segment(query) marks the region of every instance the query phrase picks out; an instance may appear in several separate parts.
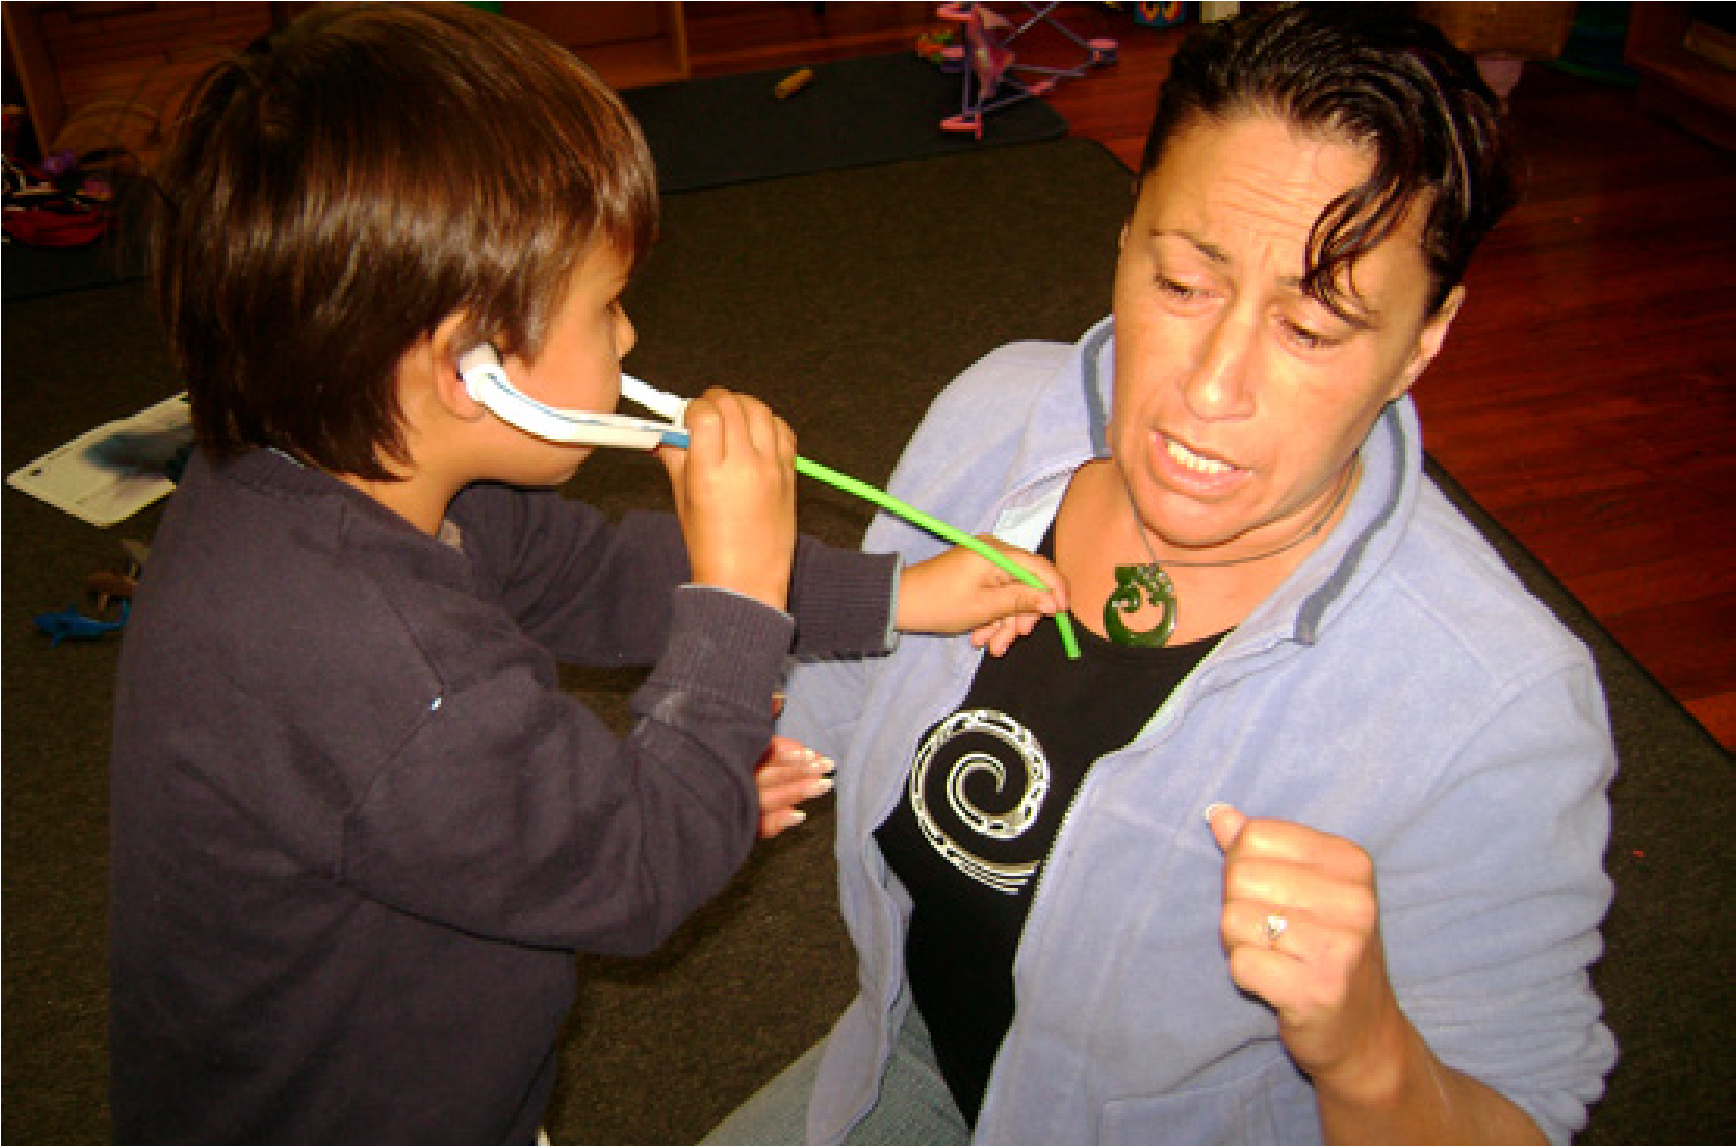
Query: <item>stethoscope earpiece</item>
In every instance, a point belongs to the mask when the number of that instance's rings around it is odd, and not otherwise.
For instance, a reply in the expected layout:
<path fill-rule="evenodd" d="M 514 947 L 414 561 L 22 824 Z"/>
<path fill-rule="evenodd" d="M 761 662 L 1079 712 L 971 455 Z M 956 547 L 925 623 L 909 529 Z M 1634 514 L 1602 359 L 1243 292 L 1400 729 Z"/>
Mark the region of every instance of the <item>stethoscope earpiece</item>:
<path fill-rule="evenodd" d="M 661 444 L 685 447 L 689 438 L 681 426 L 618 415 L 553 407 L 524 394 L 509 380 L 496 348 L 485 342 L 459 356 L 458 372 L 470 396 L 503 421 L 531 435 L 562 444 L 649 450 Z M 664 400 L 657 412 L 674 409 L 676 418 L 684 402 L 656 391 L 637 380 L 623 374 L 623 392 L 644 404 L 645 393 Z"/>

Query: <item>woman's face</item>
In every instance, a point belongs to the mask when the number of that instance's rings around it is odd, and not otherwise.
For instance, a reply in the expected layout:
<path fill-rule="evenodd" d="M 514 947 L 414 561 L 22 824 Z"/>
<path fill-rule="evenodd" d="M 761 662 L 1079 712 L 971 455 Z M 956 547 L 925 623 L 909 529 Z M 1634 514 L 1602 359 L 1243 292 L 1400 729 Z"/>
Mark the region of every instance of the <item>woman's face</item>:
<path fill-rule="evenodd" d="M 1179 132 L 1145 182 L 1124 236 L 1115 284 L 1116 378 L 1110 441 L 1146 527 L 1169 551 L 1196 549 L 1202 558 L 1247 555 L 1289 540 L 1324 504 L 1384 405 L 1405 392 L 1437 352 L 1462 295 L 1457 290 L 1434 317 L 1424 313 L 1429 286 L 1415 217 L 1356 263 L 1340 314 L 1305 294 L 1300 285 L 1310 231 L 1326 205 L 1365 176 L 1371 162 L 1363 151 L 1343 143 L 1298 136 L 1281 120 L 1256 115 Z"/>

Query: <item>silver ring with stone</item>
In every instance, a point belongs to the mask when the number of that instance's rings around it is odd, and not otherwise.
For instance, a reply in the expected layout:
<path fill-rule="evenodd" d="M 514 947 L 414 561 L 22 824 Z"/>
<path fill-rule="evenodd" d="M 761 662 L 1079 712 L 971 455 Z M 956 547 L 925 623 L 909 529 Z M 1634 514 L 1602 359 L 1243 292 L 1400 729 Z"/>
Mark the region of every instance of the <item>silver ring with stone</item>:
<path fill-rule="evenodd" d="M 1267 915 L 1265 919 L 1262 934 L 1268 949 L 1275 950 L 1280 939 L 1286 932 L 1290 922 L 1283 913 L 1275 912 Z"/>

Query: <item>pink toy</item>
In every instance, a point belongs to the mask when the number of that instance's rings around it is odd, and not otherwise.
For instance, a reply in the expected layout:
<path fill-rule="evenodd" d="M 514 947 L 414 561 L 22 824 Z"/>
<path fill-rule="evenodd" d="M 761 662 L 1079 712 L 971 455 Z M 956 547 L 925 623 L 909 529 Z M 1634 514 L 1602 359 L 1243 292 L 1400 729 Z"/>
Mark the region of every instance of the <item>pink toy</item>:
<path fill-rule="evenodd" d="M 1115 63 L 1119 44 L 1112 38 L 1083 39 L 1050 15 L 1059 4 L 1023 4 L 1031 17 L 1015 28 L 1012 23 L 986 5 L 950 3 L 938 8 L 937 17 L 963 25 L 965 44 L 944 46 L 934 57 L 944 71 L 962 71 L 963 105 L 959 114 L 942 120 L 942 130 L 971 133 L 981 139 L 984 115 L 1025 99 L 1046 96 L 1063 79 L 1081 77 L 1093 67 Z M 1070 68 L 1045 67 L 1019 62 L 1011 45 L 1038 25 L 1049 27 L 1085 52 L 1085 58 Z"/>

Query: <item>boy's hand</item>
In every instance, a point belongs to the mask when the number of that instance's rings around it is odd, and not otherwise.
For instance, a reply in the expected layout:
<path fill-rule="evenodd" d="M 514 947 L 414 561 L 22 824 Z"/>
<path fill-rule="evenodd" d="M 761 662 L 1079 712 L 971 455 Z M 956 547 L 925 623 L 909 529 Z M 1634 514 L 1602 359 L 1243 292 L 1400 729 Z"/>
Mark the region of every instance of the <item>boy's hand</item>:
<path fill-rule="evenodd" d="M 686 451 L 664 447 L 656 450 L 670 476 L 677 512 L 685 538 L 694 582 L 738 592 L 779 609 L 786 609 L 796 534 L 795 436 L 788 426 L 757 399 L 714 388 L 689 404 L 684 418 L 690 441 Z"/>
<path fill-rule="evenodd" d="M 759 763 L 756 774 L 760 798 L 760 837 L 767 840 L 803 822 L 807 816 L 797 807 L 802 802 L 828 794 L 834 785 L 831 776 L 836 767 L 830 759 L 820 756 L 797 741 L 776 735 Z"/>
<path fill-rule="evenodd" d="M 905 569 L 900 583 L 896 627 L 905 632 L 954 633 L 970 631 L 973 647 L 986 648 L 993 656 L 1003 655 L 1017 637 L 1028 635 L 1040 620 L 1066 608 L 1065 586 L 1053 565 L 1043 558 L 984 536 L 983 540 L 1009 555 L 1051 587 L 1047 592 L 1032 588 L 983 557 L 959 546 Z"/>

